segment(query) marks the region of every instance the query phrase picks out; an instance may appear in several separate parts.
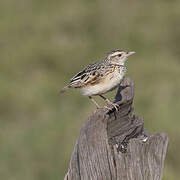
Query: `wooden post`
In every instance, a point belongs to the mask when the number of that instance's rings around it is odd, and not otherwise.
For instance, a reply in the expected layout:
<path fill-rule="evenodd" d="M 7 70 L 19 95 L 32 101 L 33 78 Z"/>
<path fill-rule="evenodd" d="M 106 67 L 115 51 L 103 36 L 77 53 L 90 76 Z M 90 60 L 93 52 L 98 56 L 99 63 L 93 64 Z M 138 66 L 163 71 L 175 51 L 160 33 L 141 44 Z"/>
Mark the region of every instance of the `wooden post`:
<path fill-rule="evenodd" d="M 69 168 L 64 180 L 161 180 L 164 161 L 167 149 L 168 141 L 168 136 L 164 133 L 160 133 L 149 135 L 144 128 L 144 122 L 142 118 L 134 114 L 133 104 L 134 90 L 134 85 L 132 79 L 126 78 L 120 86 L 116 95 L 115 100 L 120 106 L 119 110 L 117 113 L 114 108 L 110 113 L 104 110 L 94 112 L 88 119 L 82 127 L 71 157 Z"/>

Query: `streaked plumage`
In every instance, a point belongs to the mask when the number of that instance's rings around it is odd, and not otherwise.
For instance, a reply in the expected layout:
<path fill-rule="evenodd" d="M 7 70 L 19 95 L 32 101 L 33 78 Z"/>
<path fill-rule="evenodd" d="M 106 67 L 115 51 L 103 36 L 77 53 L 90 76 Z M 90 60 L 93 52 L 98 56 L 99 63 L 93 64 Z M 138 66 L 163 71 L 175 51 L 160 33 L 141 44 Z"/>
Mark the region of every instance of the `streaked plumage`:
<path fill-rule="evenodd" d="M 134 52 L 130 52 L 122 50 L 114 50 L 107 54 L 107 55 L 105 59 L 89 65 L 84 69 L 77 74 L 71 79 L 69 84 L 60 91 L 62 93 L 68 89 L 71 88 L 79 88 L 83 95 L 88 96 L 101 95 L 116 88 L 122 81 L 126 73 L 125 61 L 129 55 L 134 54 Z"/>

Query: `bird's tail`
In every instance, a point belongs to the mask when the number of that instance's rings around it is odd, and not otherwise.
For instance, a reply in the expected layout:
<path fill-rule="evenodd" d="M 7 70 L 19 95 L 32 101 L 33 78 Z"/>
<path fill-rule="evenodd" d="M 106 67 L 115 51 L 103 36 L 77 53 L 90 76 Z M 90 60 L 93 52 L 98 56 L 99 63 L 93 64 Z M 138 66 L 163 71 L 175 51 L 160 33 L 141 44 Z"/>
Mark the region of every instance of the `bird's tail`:
<path fill-rule="evenodd" d="M 59 94 L 61 94 L 68 90 L 68 89 L 72 87 L 69 85 L 68 85 L 66 86 L 62 89 L 60 90 Z"/>

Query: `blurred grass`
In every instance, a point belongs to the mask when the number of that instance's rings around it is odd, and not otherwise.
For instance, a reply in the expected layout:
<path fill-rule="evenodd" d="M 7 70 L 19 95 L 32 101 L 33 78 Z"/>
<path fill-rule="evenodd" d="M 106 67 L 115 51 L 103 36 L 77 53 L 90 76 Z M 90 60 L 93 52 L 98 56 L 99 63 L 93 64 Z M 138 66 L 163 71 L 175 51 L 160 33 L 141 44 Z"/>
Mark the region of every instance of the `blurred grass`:
<path fill-rule="evenodd" d="M 180 12 L 180 1 L 176 0 L 172 1 L 168 0 L 148 1 L 129 0 L 120 2 L 116 0 L 92 1 L 38 0 L 1 0 L 0 5 L 0 81 L 1 86 L 0 91 L 0 179 L 13 180 L 35 180 L 62 179 L 68 167 L 69 159 L 81 126 L 95 108 L 86 97 L 82 97 L 80 93 L 72 90 L 62 96 L 58 96 L 58 92 L 73 75 L 86 65 L 104 57 L 107 52 L 115 48 L 134 50 L 138 53 L 128 60 L 128 75 L 134 79 L 136 87 L 135 98 L 135 104 L 136 112 L 144 118 L 146 128 L 151 132 L 166 131 L 170 138 L 170 142 L 164 172 L 164 180 L 175 180 L 179 178 L 180 160 L 178 153 L 180 147 L 179 134 L 180 83 L 179 79 L 180 71 L 180 28 L 179 24 Z M 112 98 L 115 91 L 107 96 Z"/>

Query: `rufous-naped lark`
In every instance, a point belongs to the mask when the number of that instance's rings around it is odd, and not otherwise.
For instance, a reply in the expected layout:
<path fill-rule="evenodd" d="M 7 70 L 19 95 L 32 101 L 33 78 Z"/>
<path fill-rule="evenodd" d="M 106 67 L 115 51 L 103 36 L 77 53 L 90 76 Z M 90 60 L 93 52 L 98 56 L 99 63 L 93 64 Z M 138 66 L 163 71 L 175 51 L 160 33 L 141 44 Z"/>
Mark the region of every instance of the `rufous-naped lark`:
<path fill-rule="evenodd" d="M 61 90 L 60 93 L 64 92 L 70 88 L 75 88 L 80 89 L 80 90 L 84 96 L 88 96 L 98 109 L 101 108 L 92 97 L 98 95 L 105 100 L 108 105 L 113 106 L 117 111 L 118 109 L 118 105 L 112 102 L 102 95 L 110 91 L 115 89 L 118 85 L 119 86 L 123 79 L 126 73 L 126 68 L 125 63 L 127 59 L 130 55 L 134 54 L 136 52 L 130 51 L 121 50 L 117 49 L 119 50 L 114 50 L 108 53 L 105 59 L 102 60 L 89 65 L 73 77 L 70 81 L 70 83 Z M 104 108 L 111 109 L 110 107 L 106 106 Z"/>

